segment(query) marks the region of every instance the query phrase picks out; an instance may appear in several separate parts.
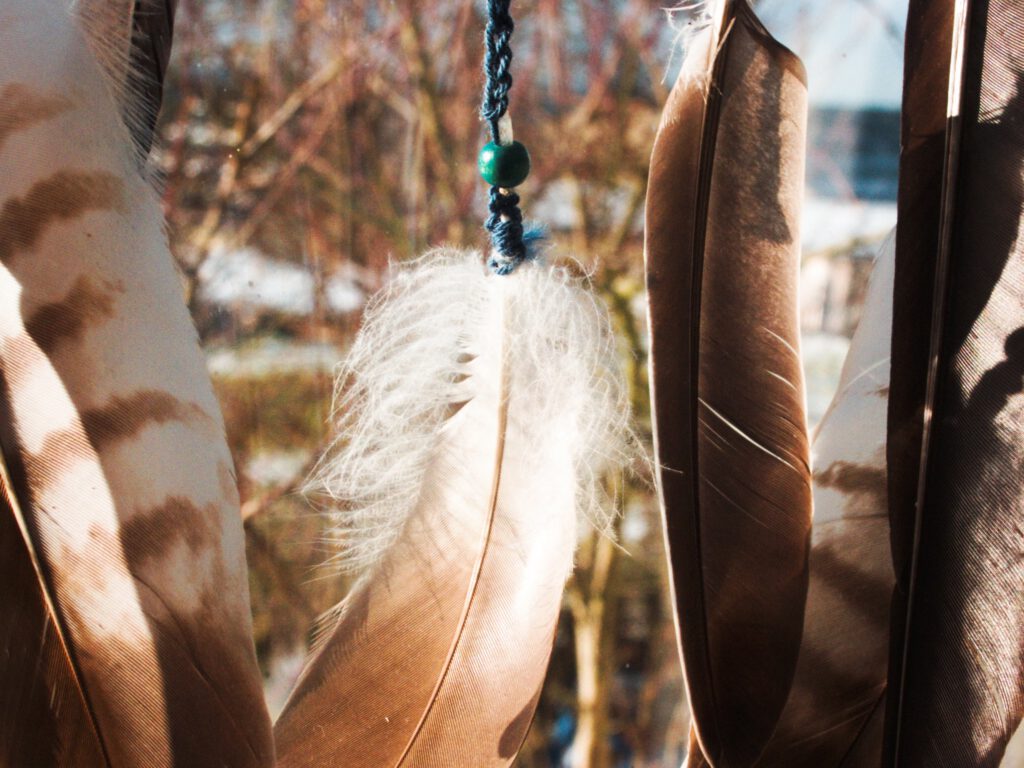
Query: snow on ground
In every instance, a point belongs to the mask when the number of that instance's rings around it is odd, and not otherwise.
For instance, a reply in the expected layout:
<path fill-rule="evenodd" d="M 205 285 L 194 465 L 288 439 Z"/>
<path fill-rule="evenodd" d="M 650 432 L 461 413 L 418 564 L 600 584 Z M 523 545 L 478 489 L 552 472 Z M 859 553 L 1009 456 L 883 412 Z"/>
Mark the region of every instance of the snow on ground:
<path fill-rule="evenodd" d="M 262 486 L 271 487 L 282 484 L 290 484 L 297 478 L 301 478 L 303 470 L 310 460 L 310 450 L 273 450 L 265 449 L 254 454 L 249 460 L 245 468 L 245 474 L 252 481 Z"/>
<path fill-rule="evenodd" d="M 231 250 L 215 249 L 203 263 L 198 272 L 201 297 L 209 302 L 228 306 L 239 305 L 301 315 L 312 313 L 314 306 L 315 282 L 312 270 L 307 266 L 274 259 L 253 248 Z M 328 308 L 339 315 L 359 310 L 365 301 L 364 293 L 359 284 L 355 267 L 347 265 L 327 278 L 324 292 Z"/>
<path fill-rule="evenodd" d="M 344 353 L 333 345 L 326 343 L 308 343 L 270 338 L 262 338 L 236 347 L 215 347 L 206 349 L 207 367 L 212 375 L 221 377 L 258 378 L 273 373 L 288 373 L 333 372 Z"/>

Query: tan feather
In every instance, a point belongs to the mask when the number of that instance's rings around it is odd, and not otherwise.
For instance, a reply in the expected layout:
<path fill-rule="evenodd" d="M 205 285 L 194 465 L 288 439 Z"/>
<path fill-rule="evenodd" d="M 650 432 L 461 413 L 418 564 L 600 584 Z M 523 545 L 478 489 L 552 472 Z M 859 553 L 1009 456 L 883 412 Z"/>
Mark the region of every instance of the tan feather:
<path fill-rule="evenodd" d="M 709 30 L 695 40 L 665 110 L 652 158 L 647 207 L 646 257 L 652 343 L 651 372 L 656 451 L 676 611 L 689 698 L 699 741 L 711 765 L 750 767 L 769 739 L 787 697 L 796 662 L 803 619 L 811 509 L 810 475 L 796 302 L 806 105 L 804 71 L 798 59 L 767 34 L 746 1 L 719 3 Z"/>
<path fill-rule="evenodd" d="M 0 649 L 0 687 L 23 702 L 6 733 L 22 732 L 36 743 L 12 741 L 2 747 L 41 755 L 33 766 L 166 766 L 265 766 L 274 763 L 271 735 L 252 643 L 243 537 L 231 466 L 217 406 L 185 307 L 164 232 L 159 204 L 139 173 L 109 80 L 97 63 L 76 17 L 60 4 L 13 0 L 0 6 L 0 347 L 0 438 L 8 499 L 1 547 L 12 556 L 1 564 L 26 587 L 16 600 L 26 624 L 8 625 L 10 644 Z M 48 733 L 59 738 L 48 750 L 40 742 Z M 42 631 L 29 643 L 23 633 L 33 626 Z M 51 712 L 39 714 L 44 690 Z M 2 754 L 0 763 L 19 764 L 16 757 Z"/>
<path fill-rule="evenodd" d="M 342 412 L 339 449 L 320 474 L 328 492 L 364 509 L 343 513 L 357 561 L 368 568 L 329 626 L 275 728 L 281 767 L 336 765 L 353 767 L 509 766 L 530 727 L 550 655 L 564 584 L 572 566 L 577 510 L 589 508 L 594 483 L 624 435 L 625 402 L 607 316 L 564 269 L 525 263 L 510 277 L 486 276 L 480 255 L 439 252 L 396 277 L 389 293 L 370 312 L 350 360 L 343 404 L 359 413 Z M 367 493 L 366 483 L 375 483 L 378 454 L 395 474 L 387 491 Z M 377 498 L 387 500 L 389 520 L 376 514 Z"/>

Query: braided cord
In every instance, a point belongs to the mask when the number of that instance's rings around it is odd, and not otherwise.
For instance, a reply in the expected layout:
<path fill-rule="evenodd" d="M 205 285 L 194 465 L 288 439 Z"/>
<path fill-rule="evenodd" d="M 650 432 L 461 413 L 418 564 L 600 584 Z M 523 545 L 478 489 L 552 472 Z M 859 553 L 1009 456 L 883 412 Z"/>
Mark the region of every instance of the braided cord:
<path fill-rule="evenodd" d="M 484 60 L 485 85 L 480 115 L 488 123 L 493 143 L 501 145 L 510 143 L 512 138 L 502 135 L 501 120 L 508 112 L 509 95 L 513 82 L 511 71 L 512 58 L 511 39 L 515 26 L 510 11 L 511 0 L 487 0 L 488 21 L 485 33 L 486 50 Z M 490 233 L 494 251 L 487 263 L 496 274 L 510 274 L 528 255 L 527 243 L 535 239 L 533 235 L 524 233 L 523 218 L 519 205 L 520 197 L 514 191 L 491 185 L 489 196 L 489 215 L 484 226 Z"/>
<path fill-rule="evenodd" d="M 485 85 L 481 110 L 481 116 L 489 123 L 492 139 L 495 143 L 501 143 L 499 121 L 508 111 L 509 95 L 513 82 L 511 74 L 511 64 L 513 56 L 511 48 L 511 39 L 515 26 L 510 12 L 511 0 L 488 0 L 488 20 L 485 32 L 485 55 L 484 59 Z"/>

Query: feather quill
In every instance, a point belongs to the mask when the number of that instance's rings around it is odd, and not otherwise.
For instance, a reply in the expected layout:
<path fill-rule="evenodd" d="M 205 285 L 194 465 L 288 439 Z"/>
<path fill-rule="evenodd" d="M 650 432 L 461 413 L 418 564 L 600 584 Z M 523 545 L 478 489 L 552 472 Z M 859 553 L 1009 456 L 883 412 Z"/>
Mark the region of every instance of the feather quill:
<path fill-rule="evenodd" d="M 997 765 L 1024 712 L 1024 566 L 1021 525 L 1024 497 L 1021 423 L 1024 418 L 1024 243 L 1020 238 L 1024 196 L 1024 6 L 1011 0 L 913 2 L 909 6 L 896 268 L 891 406 L 888 419 L 890 504 L 897 589 L 895 593 L 884 765 Z"/>
<path fill-rule="evenodd" d="M 0 709 L 11 716 L 0 729 L 0 764 L 39 766 L 272 766 L 271 734 L 252 642 L 243 538 L 236 493 L 220 415 L 185 307 L 162 225 L 159 204 L 140 174 L 114 94 L 120 87 L 98 63 L 79 16 L 60 3 L 11 0 L 0 5 L 0 463 L 5 500 L 0 506 L 4 617 L 0 622 Z"/>
<path fill-rule="evenodd" d="M 718 768 L 752 766 L 768 741 L 785 702 L 795 668 L 803 620 L 811 510 L 810 472 L 797 318 L 798 218 L 802 193 L 806 98 L 805 75 L 800 61 L 768 34 L 745 1 L 718 2 L 709 28 L 694 39 L 664 113 L 652 157 L 647 205 L 646 260 L 651 336 L 651 378 L 657 466 L 687 689 L 698 740 L 710 764 Z"/>
<path fill-rule="evenodd" d="M 809 590 L 800 650 L 793 686 L 775 733 L 757 764 L 758 768 L 876 768 L 880 765 L 889 637 L 889 609 L 894 582 L 889 541 L 885 454 L 892 306 L 894 236 L 887 239 L 873 269 L 860 322 L 845 361 L 836 396 L 820 424 L 812 447 L 814 511 Z"/>
<path fill-rule="evenodd" d="M 338 441 L 316 475 L 315 489 L 338 505 L 332 515 L 343 554 L 336 566 L 359 572 L 359 582 L 322 629 L 322 637 L 275 728 L 281 767 L 316 766 L 507 766 L 513 762 L 532 720 L 550 654 L 563 588 L 571 569 L 579 515 L 606 527 L 609 506 L 599 482 L 605 471 L 630 453 L 627 402 L 606 310 L 565 268 L 526 262 L 511 276 L 488 275 L 477 252 L 436 251 L 398 272 L 383 295 L 371 307 L 339 380 Z"/>

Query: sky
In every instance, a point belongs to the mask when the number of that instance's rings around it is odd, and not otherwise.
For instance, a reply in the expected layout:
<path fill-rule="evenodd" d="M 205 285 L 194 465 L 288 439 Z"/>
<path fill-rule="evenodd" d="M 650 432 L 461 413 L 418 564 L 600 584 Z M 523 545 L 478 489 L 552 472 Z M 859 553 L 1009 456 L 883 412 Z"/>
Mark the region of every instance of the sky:
<path fill-rule="evenodd" d="M 803 58 L 808 74 L 811 106 L 850 109 L 878 108 L 899 109 L 902 81 L 902 39 L 906 24 L 907 0 L 761 0 L 755 4 L 757 12 L 771 33 Z"/>

